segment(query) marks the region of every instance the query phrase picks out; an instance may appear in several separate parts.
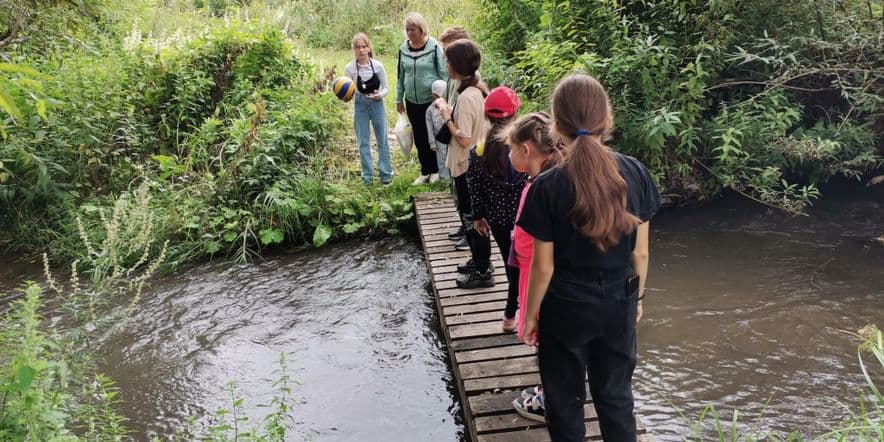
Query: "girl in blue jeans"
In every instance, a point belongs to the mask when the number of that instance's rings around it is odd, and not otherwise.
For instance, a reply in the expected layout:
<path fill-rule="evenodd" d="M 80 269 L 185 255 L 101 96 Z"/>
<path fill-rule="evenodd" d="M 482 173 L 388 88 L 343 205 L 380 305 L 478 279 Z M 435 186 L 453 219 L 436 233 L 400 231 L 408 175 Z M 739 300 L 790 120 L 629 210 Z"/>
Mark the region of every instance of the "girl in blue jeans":
<path fill-rule="evenodd" d="M 370 144 L 370 124 L 374 129 L 378 152 L 378 166 L 381 182 L 385 185 L 391 184 L 393 175 L 388 142 L 385 111 L 383 99 L 388 94 L 388 88 L 386 74 L 384 67 L 380 62 L 372 58 L 372 49 L 370 40 L 365 33 L 357 33 L 352 40 L 352 48 L 356 59 L 345 67 L 345 75 L 350 78 L 356 83 L 357 89 L 355 97 L 354 124 L 359 145 L 363 181 L 367 185 L 372 183 L 373 177 L 373 168 Z"/>

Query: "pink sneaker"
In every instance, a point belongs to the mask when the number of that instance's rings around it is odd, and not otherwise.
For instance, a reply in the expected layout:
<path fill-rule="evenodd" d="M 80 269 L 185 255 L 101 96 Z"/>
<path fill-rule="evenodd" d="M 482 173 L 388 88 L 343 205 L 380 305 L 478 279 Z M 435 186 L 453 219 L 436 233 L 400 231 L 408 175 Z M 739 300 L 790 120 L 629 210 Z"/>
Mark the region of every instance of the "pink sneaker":
<path fill-rule="evenodd" d="M 502 327 L 503 331 L 507 333 L 511 333 L 516 331 L 518 323 L 515 316 L 511 318 L 504 317 Z"/>

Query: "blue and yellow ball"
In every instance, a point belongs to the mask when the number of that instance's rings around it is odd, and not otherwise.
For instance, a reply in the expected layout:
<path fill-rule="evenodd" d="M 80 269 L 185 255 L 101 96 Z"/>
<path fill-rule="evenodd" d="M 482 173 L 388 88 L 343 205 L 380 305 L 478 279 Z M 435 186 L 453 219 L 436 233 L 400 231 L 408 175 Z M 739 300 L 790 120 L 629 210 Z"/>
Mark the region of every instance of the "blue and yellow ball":
<path fill-rule="evenodd" d="M 348 77 L 337 77 L 332 84 L 332 89 L 337 98 L 346 102 L 351 100 L 356 90 L 356 84 Z"/>

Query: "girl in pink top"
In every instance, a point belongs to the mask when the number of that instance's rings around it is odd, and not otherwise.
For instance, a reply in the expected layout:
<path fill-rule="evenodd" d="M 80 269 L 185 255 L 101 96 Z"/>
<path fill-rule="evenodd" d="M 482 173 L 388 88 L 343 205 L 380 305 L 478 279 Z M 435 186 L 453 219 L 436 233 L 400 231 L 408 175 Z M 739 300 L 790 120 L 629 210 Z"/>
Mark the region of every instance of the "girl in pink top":
<path fill-rule="evenodd" d="M 563 157 L 559 145 L 551 135 L 550 129 L 551 121 L 550 116 L 542 111 L 526 115 L 519 119 L 507 131 L 507 143 L 510 148 L 510 160 L 513 168 L 520 172 L 526 172 L 530 177 L 522 193 L 516 217 L 517 220 L 521 214 L 528 191 L 534 178 L 543 172 L 559 163 Z M 510 255 L 510 264 L 520 270 L 518 290 L 519 294 L 518 335 L 522 341 L 524 331 L 527 291 L 533 255 L 533 237 L 516 224 L 513 233 L 513 251 Z M 544 422 L 543 394 L 540 386 L 525 389 L 519 398 L 514 399 L 513 404 L 517 412 L 525 418 Z"/>

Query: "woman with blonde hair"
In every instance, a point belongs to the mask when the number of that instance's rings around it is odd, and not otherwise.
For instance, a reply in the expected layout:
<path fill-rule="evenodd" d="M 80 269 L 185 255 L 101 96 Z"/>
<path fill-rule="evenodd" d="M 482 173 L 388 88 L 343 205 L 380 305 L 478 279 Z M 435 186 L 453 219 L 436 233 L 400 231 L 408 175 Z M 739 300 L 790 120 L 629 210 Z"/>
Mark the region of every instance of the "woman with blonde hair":
<path fill-rule="evenodd" d="M 649 221 L 660 206 L 660 194 L 646 167 L 636 159 L 613 151 L 604 141 L 612 132 L 613 117 L 608 94 L 596 79 L 587 75 L 574 75 L 561 80 L 552 96 L 553 133 L 564 143 L 565 157 L 561 164 L 540 175 L 531 186 L 517 224 L 534 238 L 534 244 L 523 337 L 527 345 L 537 346 L 547 426 L 552 441 L 583 441 L 585 437 L 584 411 L 586 375 L 602 434 L 606 441 L 636 441 L 631 381 L 636 362 L 636 325 L 642 314 L 641 302 L 648 270 Z"/>
<path fill-rule="evenodd" d="M 400 47 L 398 55 L 398 75 L 396 101 L 398 113 L 406 113 L 411 125 L 421 168 L 420 174 L 413 184 L 439 181 L 439 170 L 435 152 L 431 148 L 425 122 L 426 111 L 433 102 L 431 86 L 434 80 L 448 80 L 446 62 L 442 47 L 434 38 L 430 37 L 427 22 L 418 12 L 412 12 L 406 16 L 404 23 L 407 38 Z"/>

